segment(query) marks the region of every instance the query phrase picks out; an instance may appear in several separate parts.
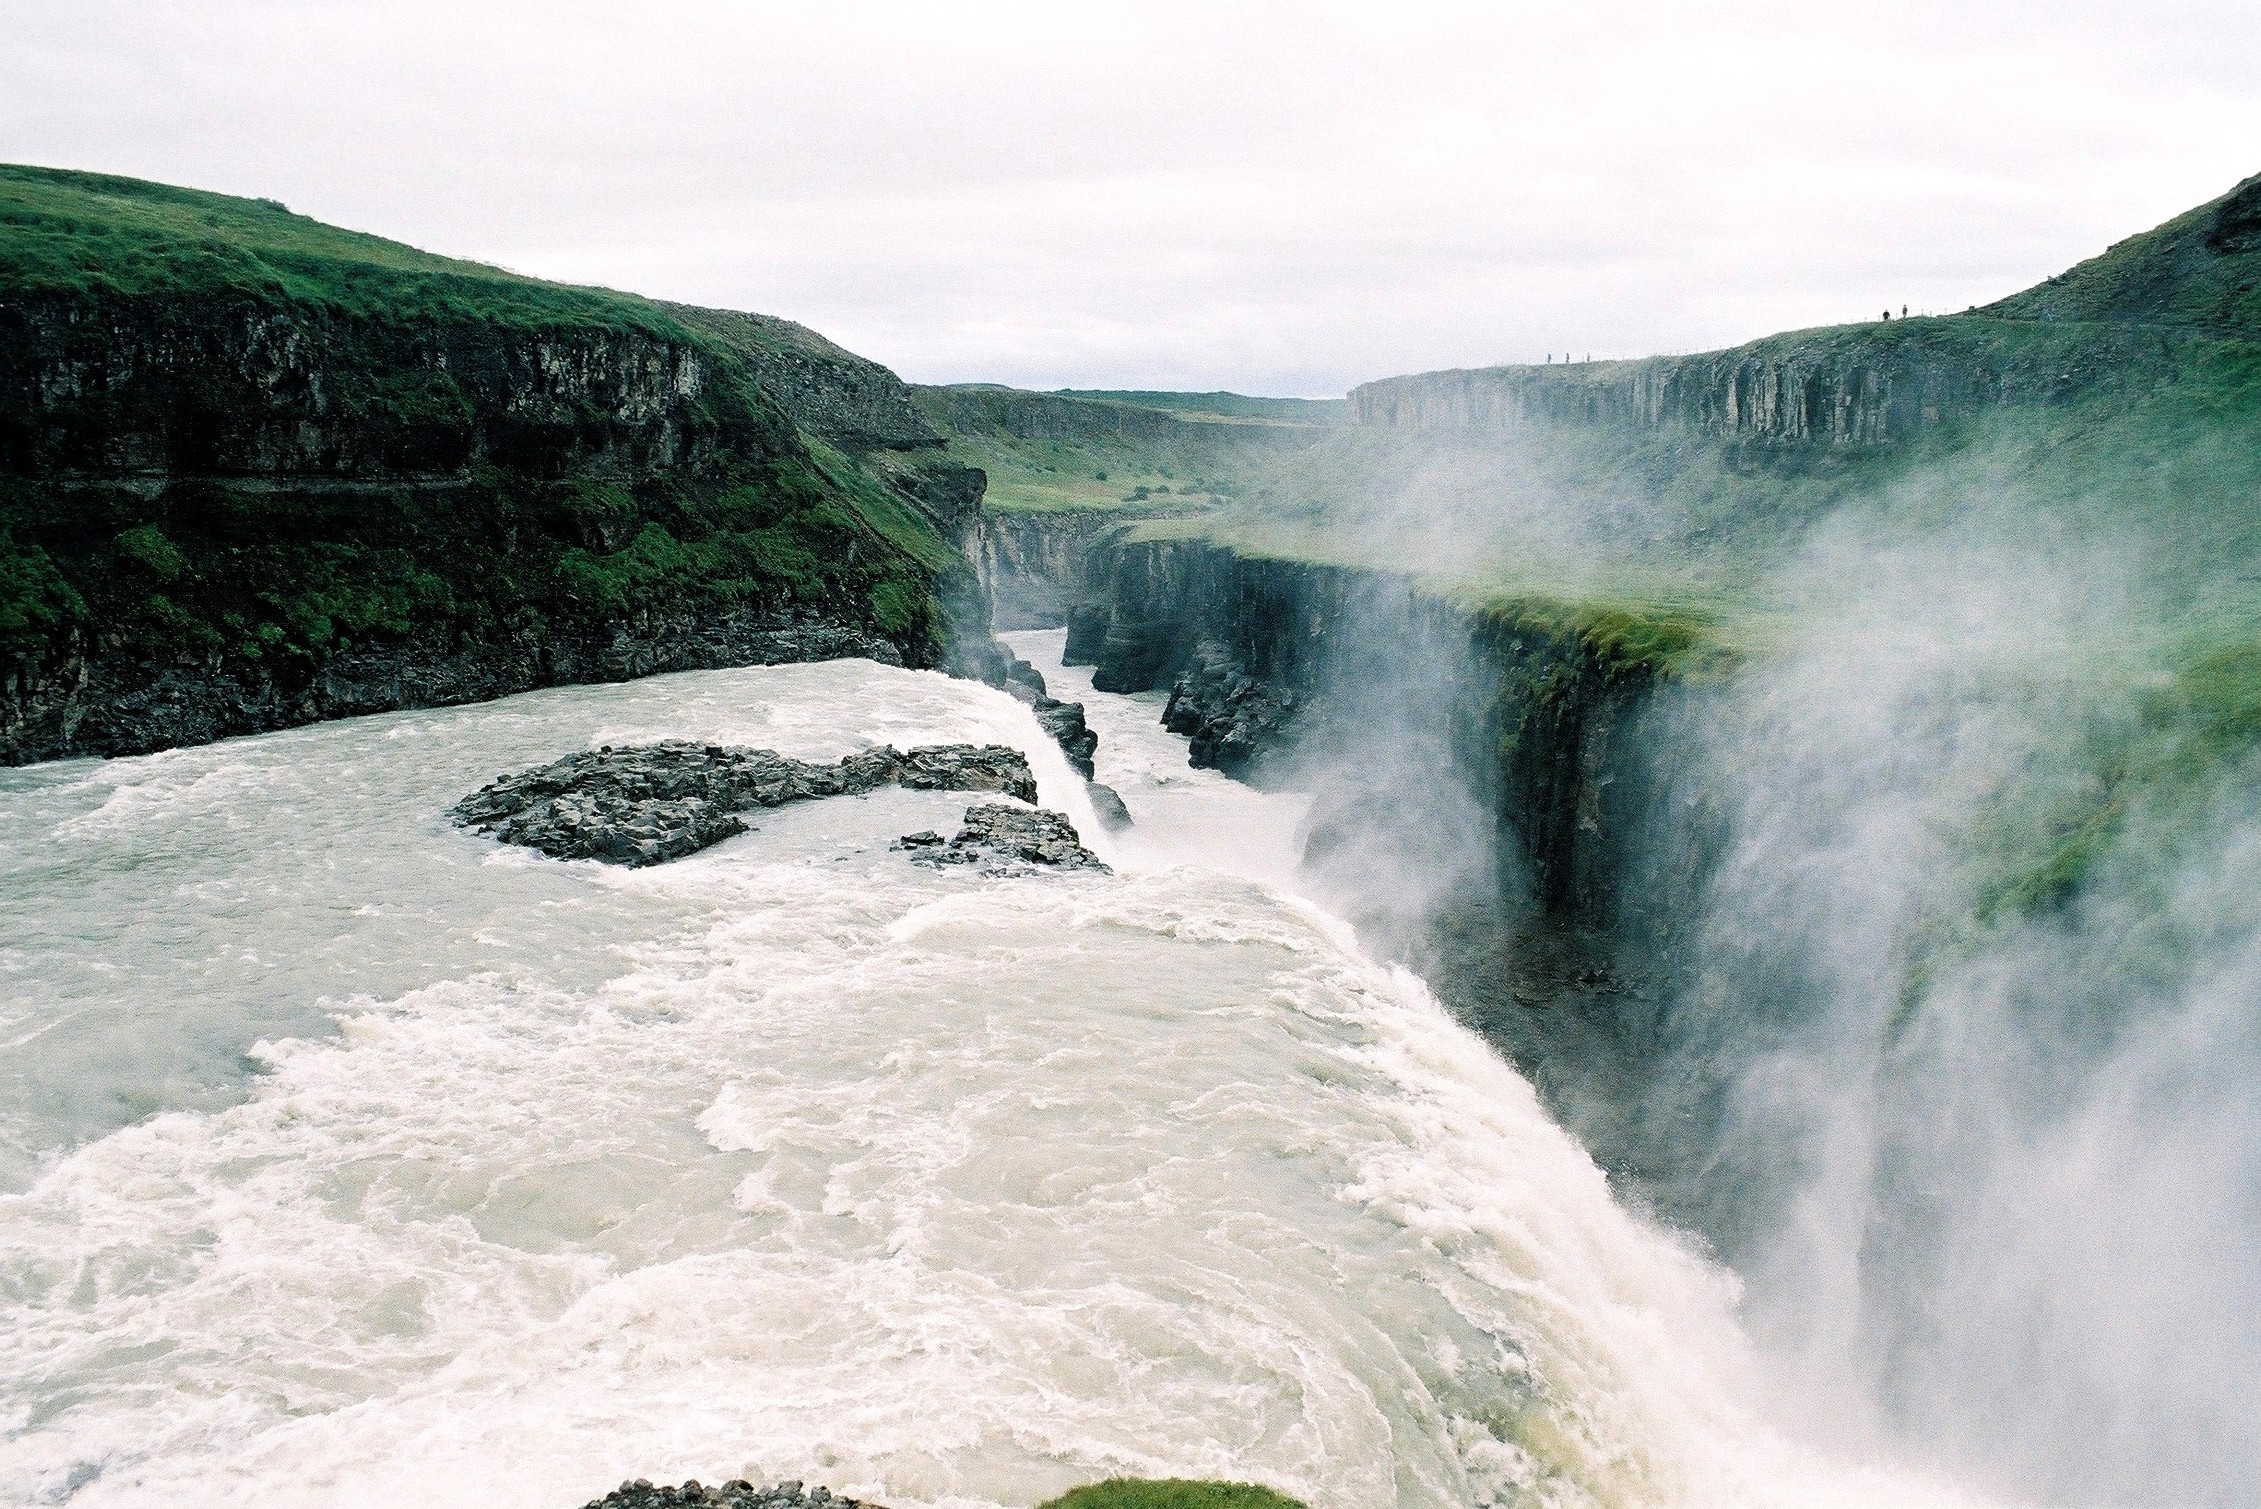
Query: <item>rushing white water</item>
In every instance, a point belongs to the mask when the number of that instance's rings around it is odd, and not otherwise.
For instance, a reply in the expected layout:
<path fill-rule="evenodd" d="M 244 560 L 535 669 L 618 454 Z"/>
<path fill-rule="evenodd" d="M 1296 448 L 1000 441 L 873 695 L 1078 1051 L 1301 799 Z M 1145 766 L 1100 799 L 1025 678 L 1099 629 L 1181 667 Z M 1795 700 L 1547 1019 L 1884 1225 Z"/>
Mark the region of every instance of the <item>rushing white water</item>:
<path fill-rule="evenodd" d="M 1517 1075 L 1291 888 L 1297 804 L 1190 770 L 1147 699 L 1090 698 L 1103 767 L 1140 822 L 1111 841 L 1027 711 L 998 692 L 937 676 L 852 663 L 684 675 L 336 724 L 139 759 L 0 774 L 0 1499 L 12 1503 L 574 1505 L 626 1477 L 800 1477 L 900 1505 L 1026 1504 L 1107 1473 L 1222 1475 L 1266 1481 L 1321 1505 L 1915 1503 L 1948 1499 L 1930 1484 L 1816 1461 L 1762 1425 L 1729 1277 L 1626 1211 Z M 552 862 L 455 831 L 443 808 L 487 778 L 579 747 L 691 736 L 828 759 L 866 740 L 1013 742 L 1117 873 L 994 879 L 911 866 L 887 841 L 915 827 L 952 828 L 966 797 L 901 791 L 785 809 L 701 856 L 645 872 Z M 1044 634 L 1019 647 L 1079 694 Z"/>

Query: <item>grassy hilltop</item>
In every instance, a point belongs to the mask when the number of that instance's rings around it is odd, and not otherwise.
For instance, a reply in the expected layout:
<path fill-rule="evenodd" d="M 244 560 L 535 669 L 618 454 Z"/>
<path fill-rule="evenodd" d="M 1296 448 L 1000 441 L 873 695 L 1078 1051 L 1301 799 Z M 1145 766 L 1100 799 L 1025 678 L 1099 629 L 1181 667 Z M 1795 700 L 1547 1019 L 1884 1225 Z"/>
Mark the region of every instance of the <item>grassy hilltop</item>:
<path fill-rule="evenodd" d="M 322 224 L 276 204 L 93 174 L 0 166 L 0 651 L 26 686 L 81 665 L 231 677 L 291 695 L 346 650 L 413 643 L 427 652 L 727 614 L 845 624 L 893 641 L 913 664 L 941 659 L 971 583 L 947 533 L 955 478 L 891 375 L 842 353 L 812 356 L 796 326 L 673 308 L 628 294 L 549 283 Z M 895 436 L 834 435 L 771 378 L 824 359 L 894 390 L 913 432 Z"/>

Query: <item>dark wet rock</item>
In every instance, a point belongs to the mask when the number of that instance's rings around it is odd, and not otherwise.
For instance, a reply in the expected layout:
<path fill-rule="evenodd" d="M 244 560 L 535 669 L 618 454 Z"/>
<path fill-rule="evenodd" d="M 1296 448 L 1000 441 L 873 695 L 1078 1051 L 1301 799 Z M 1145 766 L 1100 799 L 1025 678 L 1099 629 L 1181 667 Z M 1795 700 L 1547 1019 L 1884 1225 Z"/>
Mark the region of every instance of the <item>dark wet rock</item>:
<path fill-rule="evenodd" d="M 1093 683 L 1095 691 L 1131 693 L 1152 689 L 1164 680 L 1177 648 L 1179 625 L 1170 620 L 1128 621 L 1118 612 L 1107 627 L 1096 656 Z"/>
<path fill-rule="evenodd" d="M 1004 671 L 1004 677 L 1009 686 L 1025 687 L 1040 697 L 1047 696 L 1048 689 L 1041 672 L 1024 659 L 1014 656 L 1009 659 Z"/>
<path fill-rule="evenodd" d="M 932 830 L 923 830 L 913 833 L 902 835 L 893 847 L 908 850 L 937 847 L 943 845 L 945 841 L 941 834 Z"/>
<path fill-rule="evenodd" d="M 1032 706 L 1038 721 L 1061 749 L 1072 767 L 1088 780 L 1095 774 L 1094 756 L 1099 742 L 1098 734 L 1088 727 L 1083 704 L 1040 697 Z"/>
<path fill-rule="evenodd" d="M 1066 636 L 1062 654 L 1062 664 L 1070 666 L 1092 665 L 1096 663 L 1113 617 L 1112 605 L 1104 600 L 1076 604 L 1068 610 Z"/>
<path fill-rule="evenodd" d="M 1088 780 L 1096 773 L 1093 758 L 1100 739 L 1088 726 L 1083 704 L 1059 700 L 1048 695 L 1041 673 L 1024 661 L 1015 658 L 1006 672 L 1005 691 L 1032 708 L 1037 720 L 1063 752 L 1072 767 Z"/>
<path fill-rule="evenodd" d="M 1066 817 L 1050 810 L 986 802 L 967 809 L 962 829 L 950 842 L 954 850 L 979 852 L 987 856 L 1063 868 L 1107 868 L 1081 844 L 1080 836 Z"/>
<path fill-rule="evenodd" d="M 1189 736 L 1189 762 L 1197 768 L 1214 768 L 1233 776 L 1245 776 L 1260 754 L 1282 742 L 1282 736 L 1298 707 L 1296 694 L 1288 688 L 1249 675 L 1236 655 L 1214 640 L 1201 641 L 1174 685 L 1162 721 L 1170 731 Z"/>
<path fill-rule="evenodd" d="M 877 1509 L 864 1501 L 837 1495 L 822 1486 L 806 1488 L 798 1480 L 761 1488 L 741 1478 L 710 1487 L 692 1479 L 676 1486 L 653 1486 L 648 1480 L 640 1479 L 623 1483 L 606 1496 L 589 1501 L 585 1509 L 682 1509 L 686 1506 L 710 1509 Z"/>
<path fill-rule="evenodd" d="M 76 756 L 126 756 L 363 714 L 479 702 L 545 686 L 623 681 L 666 671 L 764 666 L 857 657 L 901 665 L 904 655 L 886 640 L 848 624 L 775 621 L 750 613 L 684 613 L 624 625 L 517 630 L 463 645 L 422 640 L 361 647 L 332 654 L 309 677 L 263 667 L 128 662 L 114 654 L 73 652 L 44 667 L 19 659 L 11 670 L 0 664 L 0 766 Z"/>
<path fill-rule="evenodd" d="M 936 835 L 928 833 L 903 836 L 896 847 L 915 850 L 913 862 L 936 865 L 977 865 L 1009 873 L 1037 865 L 1055 868 L 1109 869 L 1082 845 L 1079 834 L 1064 815 L 1045 809 L 986 802 L 967 809 L 961 831 L 945 845 L 935 848 Z"/>
<path fill-rule="evenodd" d="M 1103 825 L 1112 831 L 1118 831 L 1133 826 L 1133 818 L 1122 798 L 1109 786 L 1093 781 L 1087 783 L 1087 791 L 1096 813 Z"/>
<path fill-rule="evenodd" d="M 533 770 L 499 778 L 456 804 L 450 815 L 464 827 L 556 857 L 643 866 L 680 858 L 747 829 L 736 813 L 795 801 L 868 792 L 888 784 L 917 790 L 994 791 L 1034 803 L 1035 781 L 1021 753 L 1002 746 L 945 745 L 900 752 L 890 747 L 861 751 L 828 765 L 798 761 L 767 750 L 671 741 L 651 746 L 578 753 Z"/>
<path fill-rule="evenodd" d="M 1036 781 L 1020 751 L 998 745 L 976 746 L 959 744 L 921 747 L 899 754 L 889 746 L 848 757 L 840 763 L 844 768 L 854 762 L 865 762 L 860 768 L 876 772 L 869 790 L 891 782 L 910 790 L 995 791 L 1033 804 L 1036 800 Z"/>

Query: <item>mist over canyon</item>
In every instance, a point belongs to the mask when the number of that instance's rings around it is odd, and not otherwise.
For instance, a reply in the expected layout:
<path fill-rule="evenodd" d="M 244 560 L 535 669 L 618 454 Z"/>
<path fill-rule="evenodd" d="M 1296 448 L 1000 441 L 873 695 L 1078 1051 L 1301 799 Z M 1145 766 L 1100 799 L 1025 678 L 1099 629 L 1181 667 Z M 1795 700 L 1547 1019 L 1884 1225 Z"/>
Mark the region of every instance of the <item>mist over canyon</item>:
<path fill-rule="evenodd" d="M 1389 376 L 1332 399 L 918 386 L 788 321 L 543 283 L 321 225 L 273 205 L 93 174 L 0 168 L 0 988 L 0 1497 L 12 1502 L 579 1503 L 625 1479 L 814 1484 L 879 1504 L 1024 1505 L 1109 1477 L 1255 1482 L 1314 1505 L 2241 1504 L 2261 1465 L 2261 631 L 2261 178 L 1992 306 L 1779 335 L 1714 354 Z"/>

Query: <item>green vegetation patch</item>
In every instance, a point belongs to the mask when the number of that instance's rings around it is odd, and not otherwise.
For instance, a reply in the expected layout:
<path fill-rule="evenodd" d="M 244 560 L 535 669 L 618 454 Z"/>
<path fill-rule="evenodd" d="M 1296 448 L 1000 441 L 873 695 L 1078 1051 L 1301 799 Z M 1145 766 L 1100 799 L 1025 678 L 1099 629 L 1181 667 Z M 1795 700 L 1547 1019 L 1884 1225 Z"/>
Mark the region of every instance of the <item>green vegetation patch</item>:
<path fill-rule="evenodd" d="M 1180 1479 L 1152 1480 L 1119 1478 L 1080 1487 L 1047 1502 L 1038 1509 L 1305 1509 L 1301 1502 L 1266 1487 L 1244 1483 Z"/>
<path fill-rule="evenodd" d="M 1053 390 L 1056 396 L 1111 402 L 1155 409 L 1200 421 L 1234 423 L 1265 423 L 1303 425 L 1335 425 L 1348 423 L 1348 400 L 1259 397 L 1223 391 L 1197 392 L 1139 390 L 1061 390 Z"/>
<path fill-rule="evenodd" d="M 48 553 L 36 543 L 19 544 L 5 525 L 0 523 L 0 649 L 19 651 L 43 647 L 66 628 L 82 620 L 86 613 L 85 600 L 56 567 Z"/>
<path fill-rule="evenodd" d="M 392 323 L 472 319 L 520 329 L 603 326 L 686 340 L 687 332 L 657 305 L 633 295 L 545 282 L 479 263 L 441 257 L 385 239 L 320 223 L 278 204 L 100 174 L 0 164 L 0 284 L 18 296 L 244 298 L 318 306 L 340 314 Z"/>
<path fill-rule="evenodd" d="M 2089 713 L 2075 731 L 2075 745 L 2057 791 L 2041 795 L 2016 787 L 2001 794 L 1980 830 L 1982 853 L 2000 857 L 1979 889 L 1976 916 L 1982 924 L 2060 909 L 2077 896 L 2114 854 L 2137 821 L 2149 848 L 2172 847 L 2196 836 L 2222 786 L 2261 761 L 2261 635 L 2226 642 L 2185 641 L 2176 647 L 2170 668 L 2133 690 L 2127 709 L 2112 717 Z"/>
<path fill-rule="evenodd" d="M 2011 318 L 2050 321 L 2114 321 L 2190 325 L 2261 335 L 2261 174 L 2245 180 L 2227 194 L 2121 243 L 2037 286 L 1988 307 L 1988 312 Z"/>
<path fill-rule="evenodd" d="M 1629 673 L 1692 681 L 1717 680 L 1729 674 L 1741 661 L 1741 650 L 1723 635 L 1723 619 L 1717 612 L 1659 601 L 1524 596 L 1488 599 L 1481 608 L 1488 625 L 1498 632 L 1576 640 L 1610 679 Z"/>
<path fill-rule="evenodd" d="M 1157 402 L 1140 403 L 1076 394 L 1044 394 L 979 385 L 913 390 L 924 413 L 947 438 L 952 459 L 984 470 L 990 478 L 984 506 L 1000 512 L 1102 511 L 1132 516 L 1166 516 L 1213 511 L 1238 497 L 1248 478 L 1264 471 L 1276 457 L 1311 444 L 1325 433 L 1324 426 L 1229 416 L 1229 423 L 1180 411 L 1158 401 L 1171 395 L 1141 395 Z"/>
<path fill-rule="evenodd" d="M 1225 502 L 1233 485 L 1230 480 L 1192 475 L 1176 458 L 1131 445 L 1104 446 L 1075 442 L 987 437 L 951 440 L 948 453 L 954 461 L 981 468 L 989 478 L 983 507 L 1000 512 L 1106 512 L 1132 516 L 1166 516 L 1212 510 Z"/>

